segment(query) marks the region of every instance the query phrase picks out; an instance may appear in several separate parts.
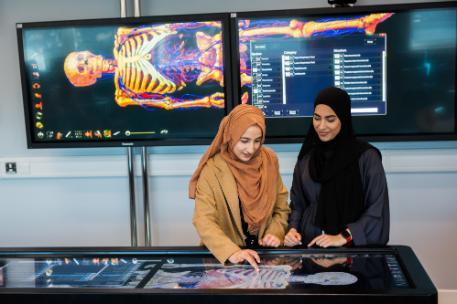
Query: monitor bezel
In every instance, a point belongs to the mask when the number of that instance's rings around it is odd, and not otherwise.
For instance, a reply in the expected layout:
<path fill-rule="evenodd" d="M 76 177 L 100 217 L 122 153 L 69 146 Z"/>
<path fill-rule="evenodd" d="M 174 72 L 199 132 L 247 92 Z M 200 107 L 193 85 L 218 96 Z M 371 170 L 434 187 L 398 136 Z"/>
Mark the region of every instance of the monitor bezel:
<path fill-rule="evenodd" d="M 238 19 L 251 18 L 268 18 L 294 16 L 309 16 L 326 14 L 326 15 L 349 14 L 380 12 L 387 12 L 392 11 L 396 12 L 432 8 L 457 8 L 457 2 L 448 1 L 444 2 L 420 3 L 358 6 L 346 7 L 332 7 L 299 9 L 277 10 L 252 11 L 246 12 L 232 13 L 230 22 L 231 32 L 232 73 L 233 77 L 232 81 L 233 87 L 234 106 L 241 103 L 240 88 L 240 66 L 238 24 Z M 360 139 L 370 141 L 379 142 L 420 141 L 444 141 L 457 140 L 457 94 L 454 103 L 454 129 L 453 133 L 426 133 L 404 134 L 400 133 L 392 134 L 371 134 L 356 136 Z M 267 130 L 266 139 L 266 143 L 274 144 L 289 143 L 299 143 L 304 141 L 305 133 L 303 136 L 291 135 L 269 136 Z M 456 54 L 456 81 L 455 86 L 457 89 L 457 51 Z"/>
<path fill-rule="evenodd" d="M 127 147 L 160 146 L 195 145 L 204 145 L 209 144 L 212 140 L 214 136 L 204 137 L 192 137 L 145 139 L 136 139 L 128 140 L 124 139 L 114 140 L 108 140 L 54 141 L 37 141 L 34 136 L 32 101 L 27 85 L 26 71 L 24 59 L 23 36 L 23 31 L 27 29 L 78 26 L 124 25 L 129 26 L 138 24 L 151 23 L 196 22 L 194 21 L 222 21 L 222 28 L 224 79 L 225 109 L 224 116 L 228 114 L 234 106 L 232 95 L 232 76 L 231 69 L 232 65 L 230 52 L 231 48 L 230 27 L 230 15 L 227 13 L 215 13 L 213 14 L 164 15 L 158 16 L 152 16 L 119 18 L 91 19 L 54 21 L 37 22 L 17 23 L 16 25 L 22 93 L 26 131 L 27 148 L 31 149 L 40 148 L 80 148 L 103 147 Z"/>

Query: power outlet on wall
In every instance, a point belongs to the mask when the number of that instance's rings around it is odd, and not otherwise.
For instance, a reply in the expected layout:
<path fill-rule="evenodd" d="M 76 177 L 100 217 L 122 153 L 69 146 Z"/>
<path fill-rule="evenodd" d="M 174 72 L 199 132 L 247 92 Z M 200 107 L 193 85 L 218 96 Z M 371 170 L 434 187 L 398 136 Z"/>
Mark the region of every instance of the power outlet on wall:
<path fill-rule="evenodd" d="M 5 165 L 5 173 L 10 174 L 16 174 L 17 172 L 17 166 L 16 162 L 6 162 Z"/>

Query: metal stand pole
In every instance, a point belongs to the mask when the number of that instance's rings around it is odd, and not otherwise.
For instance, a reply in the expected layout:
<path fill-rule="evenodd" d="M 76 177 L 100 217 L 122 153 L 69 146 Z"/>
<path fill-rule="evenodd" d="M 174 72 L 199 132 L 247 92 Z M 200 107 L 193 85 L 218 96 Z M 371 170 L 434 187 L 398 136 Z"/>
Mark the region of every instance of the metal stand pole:
<path fill-rule="evenodd" d="M 145 228 L 145 246 L 152 246 L 151 233 L 151 222 L 150 215 L 149 192 L 149 187 L 148 158 L 147 147 L 142 147 L 142 167 L 143 193 L 144 213 L 145 225 L 144 230 Z"/>
<path fill-rule="evenodd" d="M 134 0 L 134 17 L 140 17 L 141 15 L 141 13 L 140 0 Z"/>
<path fill-rule="evenodd" d="M 130 219 L 131 241 L 131 247 L 137 247 L 138 244 L 137 239 L 137 230 L 136 213 L 135 190 L 135 186 L 134 162 L 133 147 L 127 147 L 127 152 L 128 174 L 129 185 L 130 207 Z M 125 18 L 127 15 L 127 9 L 126 0 L 120 0 L 120 14 L 121 18 Z"/>
<path fill-rule="evenodd" d="M 128 156 L 128 173 L 129 183 L 130 205 L 130 209 L 131 243 L 131 247 L 138 247 L 137 236 L 137 226 L 136 217 L 135 194 L 135 190 L 134 181 L 135 177 L 134 172 L 134 159 L 133 150 L 132 146 L 127 148 Z"/>
<path fill-rule="evenodd" d="M 120 16 L 121 18 L 125 18 L 127 16 L 126 5 L 126 0 L 120 0 Z"/>
<path fill-rule="evenodd" d="M 151 233 L 151 220 L 150 215 L 149 192 L 149 173 L 148 156 L 148 152 L 147 147 L 142 147 L 141 161 L 142 165 L 142 170 L 143 192 L 144 215 L 145 227 L 144 225 L 145 241 L 145 246 L 152 246 Z M 134 17 L 140 17 L 141 13 L 140 0 L 133 0 L 133 13 Z"/>
<path fill-rule="evenodd" d="M 150 215 L 149 192 L 149 175 L 148 156 L 148 152 L 147 147 L 142 147 L 142 155 L 141 159 L 142 167 L 143 194 L 144 214 L 144 218 L 145 224 L 144 228 L 145 238 L 145 246 L 152 246 L 151 233 L 151 220 Z M 140 0 L 133 0 L 133 5 L 134 17 L 140 17 L 141 15 Z"/>

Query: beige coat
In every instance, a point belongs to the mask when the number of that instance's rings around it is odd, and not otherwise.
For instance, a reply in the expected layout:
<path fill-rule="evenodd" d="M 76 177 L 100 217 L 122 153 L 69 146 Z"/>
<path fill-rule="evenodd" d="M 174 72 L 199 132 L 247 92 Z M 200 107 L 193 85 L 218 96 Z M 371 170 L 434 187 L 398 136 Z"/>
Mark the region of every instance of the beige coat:
<path fill-rule="evenodd" d="M 227 164 L 221 156 L 217 154 L 213 158 L 209 159 L 201 173 L 197 183 L 193 223 L 203 243 L 221 263 L 225 263 L 228 258 L 234 253 L 240 249 L 240 246 L 245 246 L 245 237 L 242 227 L 239 201 L 236 183 L 234 177 Z M 288 193 L 278 172 L 277 190 L 277 196 L 273 208 L 272 213 L 265 222 L 259 229 L 259 239 L 267 234 L 271 234 L 283 241 L 287 224 L 288 215 L 290 212 L 288 205 Z"/>

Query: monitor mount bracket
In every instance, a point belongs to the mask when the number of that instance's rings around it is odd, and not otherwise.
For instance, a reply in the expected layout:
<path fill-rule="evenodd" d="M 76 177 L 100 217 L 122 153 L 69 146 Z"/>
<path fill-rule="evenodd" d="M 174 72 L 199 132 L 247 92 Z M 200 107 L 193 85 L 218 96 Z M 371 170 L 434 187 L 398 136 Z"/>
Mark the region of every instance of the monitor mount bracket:
<path fill-rule="evenodd" d="M 333 7 L 350 7 L 354 6 L 357 1 L 358 0 L 328 0 L 329 5 L 331 5 Z"/>

